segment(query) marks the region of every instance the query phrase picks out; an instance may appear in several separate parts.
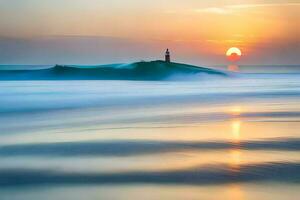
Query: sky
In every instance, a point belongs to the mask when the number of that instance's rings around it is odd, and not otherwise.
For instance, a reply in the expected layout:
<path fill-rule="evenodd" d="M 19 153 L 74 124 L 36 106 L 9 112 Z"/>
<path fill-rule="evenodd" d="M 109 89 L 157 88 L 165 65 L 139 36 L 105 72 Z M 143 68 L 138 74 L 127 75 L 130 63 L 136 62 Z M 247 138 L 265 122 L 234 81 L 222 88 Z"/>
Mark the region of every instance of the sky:
<path fill-rule="evenodd" d="M 300 0 L 184 0 L 47 0 L 0 0 L 0 64 L 98 64 L 132 62 L 142 60 L 150 60 L 163 59 L 165 49 L 170 47 L 173 61 L 182 62 L 200 65 L 215 65 L 228 63 L 225 54 L 228 47 L 237 47 L 241 49 L 243 54 L 240 64 L 300 64 Z"/>

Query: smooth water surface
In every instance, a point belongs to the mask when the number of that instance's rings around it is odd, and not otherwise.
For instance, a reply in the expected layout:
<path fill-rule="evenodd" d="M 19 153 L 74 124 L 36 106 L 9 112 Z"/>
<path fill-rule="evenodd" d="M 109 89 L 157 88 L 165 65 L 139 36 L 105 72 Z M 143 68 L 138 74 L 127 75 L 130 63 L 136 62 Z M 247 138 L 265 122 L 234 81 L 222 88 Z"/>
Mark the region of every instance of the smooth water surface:
<path fill-rule="evenodd" d="M 208 77 L 195 81 L 44 81 L 0 81 L 0 196 L 2 200 L 75 199 L 221 199 L 236 200 L 253 199 L 264 200 L 289 199 L 299 199 L 300 173 L 300 74 L 292 74 L 233 74 L 227 77 Z"/>

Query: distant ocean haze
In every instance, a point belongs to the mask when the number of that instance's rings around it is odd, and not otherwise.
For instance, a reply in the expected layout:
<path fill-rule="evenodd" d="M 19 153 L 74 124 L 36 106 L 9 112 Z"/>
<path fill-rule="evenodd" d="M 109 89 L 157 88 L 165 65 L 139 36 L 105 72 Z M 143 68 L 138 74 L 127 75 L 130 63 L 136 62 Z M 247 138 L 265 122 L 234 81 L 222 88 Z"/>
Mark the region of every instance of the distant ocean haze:
<path fill-rule="evenodd" d="M 85 64 L 92 65 L 112 63 L 123 63 L 134 62 L 138 60 L 148 60 L 163 59 L 164 50 L 167 48 L 171 49 L 172 58 L 181 63 L 189 63 L 200 66 L 204 65 L 227 64 L 228 62 L 225 54 L 227 49 L 206 40 L 182 40 L 135 38 L 100 36 L 67 36 L 46 36 L 26 38 L 16 38 L 0 37 L 0 63 L 5 64 L 54 64 Z M 279 40 L 275 49 L 274 42 L 256 43 L 255 51 L 250 51 L 255 47 L 242 48 L 245 53 L 240 61 L 241 65 L 249 64 L 254 65 L 279 64 L 296 65 L 300 63 L 298 56 L 299 48 L 298 41 L 293 43 Z M 222 41 L 214 41 L 218 43 Z"/>
<path fill-rule="evenodd" d="M 84 198 L 89 200 L 95 197 L 119 199 L 137 197 L 147 191 L 149 198 L 184 199 L 179 192 L 190 192 L 186 195 L 191 199 L 199 197 L 199 191 L 203 191 L 203 199 L 232 199 L 236 195 L 261 199 L 283 199 L 282 193 L 288 193 L 291 199 L 297 199 L 300 194 L 298 188 L 300 182 L 299 173 L 300 167 L 299 152 L 300 104 L 300 74 L 295 72 L 260 73 L 253 71 L 252 66 L 241 66 L 235 71 L 230 71 L 225 68 L 214 69 L 160 61 L 98 66 L 61 65 L 57 66 L 2 66 L 0 86 L 0 196 L 9 199 L 39 199 L 46 196 L 50 199 L 80 199 Z M 49 76 L 53 79 L 44 79 Z"/>

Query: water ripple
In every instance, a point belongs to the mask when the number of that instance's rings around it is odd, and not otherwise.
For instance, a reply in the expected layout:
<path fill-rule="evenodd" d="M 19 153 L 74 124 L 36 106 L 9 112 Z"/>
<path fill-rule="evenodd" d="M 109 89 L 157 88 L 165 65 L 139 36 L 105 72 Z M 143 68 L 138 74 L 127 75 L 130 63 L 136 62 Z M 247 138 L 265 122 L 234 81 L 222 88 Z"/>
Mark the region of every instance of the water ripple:
<path fill-rule="evenodd" d="M 167 141 L 162 142 L 149 140 L 115 141 L 106 141 L 94 142 L 96 141 L 72 142 L 46 143 L 32 144 L 17 144 L 4 146 L 0 146 L 0 156 L 74 156 L 95 156 L 99 155 L 104 156 L 128 156 L 150 154 L 154 154 L 187 150 L 204 150 L 208 151 L 237 149 L 242 150 L 261 150 L 300 151 L 300 138 L 276 138 L 278 139 L 264 140 L 242 141 L 237 142 L 221 141 L 199 141 L 195 142 Z"/>
<path fill-rule="evenodd" d="M 52 170 L 17 169 L 0 169 L 0 186 L 4 187 L 49 184 L 57 185 L 66 184 L 135 184 L 139 183 L 150 184 L 174 184 L 197 185 L 215 185 L 246 182 L 263 181 L 284 182 L 294 184 L 300 184 L 300 176 L 299 172 L 300 168 L 300 163 L 276 162 L 278 163 L 266 163 L 247 165 L 241 165 L 238 170 L 233 170 L 231 166 L 227 165 L 211 165 L 171 171 L 139 171 L 133 172 L 107 173 L 79 173 L 63 172 Z"/>

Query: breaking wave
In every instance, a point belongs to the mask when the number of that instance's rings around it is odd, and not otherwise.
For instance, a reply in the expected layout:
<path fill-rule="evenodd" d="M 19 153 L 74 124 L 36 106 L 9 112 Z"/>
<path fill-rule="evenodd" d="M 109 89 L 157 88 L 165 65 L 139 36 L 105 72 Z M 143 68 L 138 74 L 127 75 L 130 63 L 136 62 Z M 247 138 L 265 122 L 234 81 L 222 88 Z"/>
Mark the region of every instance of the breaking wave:
<path fill-rule="evenodd" d="M 0 70 L 0 80 L 171 80 L 190 79 L 193 77 L 197 78 L 201 75 L 217 75 L 226 76 L 226 73 L 217 70 L 190 65 L 175 63 L 167 63 L 163 61 L 152 61 L 150 62 L 138 62 L 130 64 L 116 64 L 96 66 L 56 65 L 56 66 L 44 69 L 30 69 L 4 70 Z"/>

